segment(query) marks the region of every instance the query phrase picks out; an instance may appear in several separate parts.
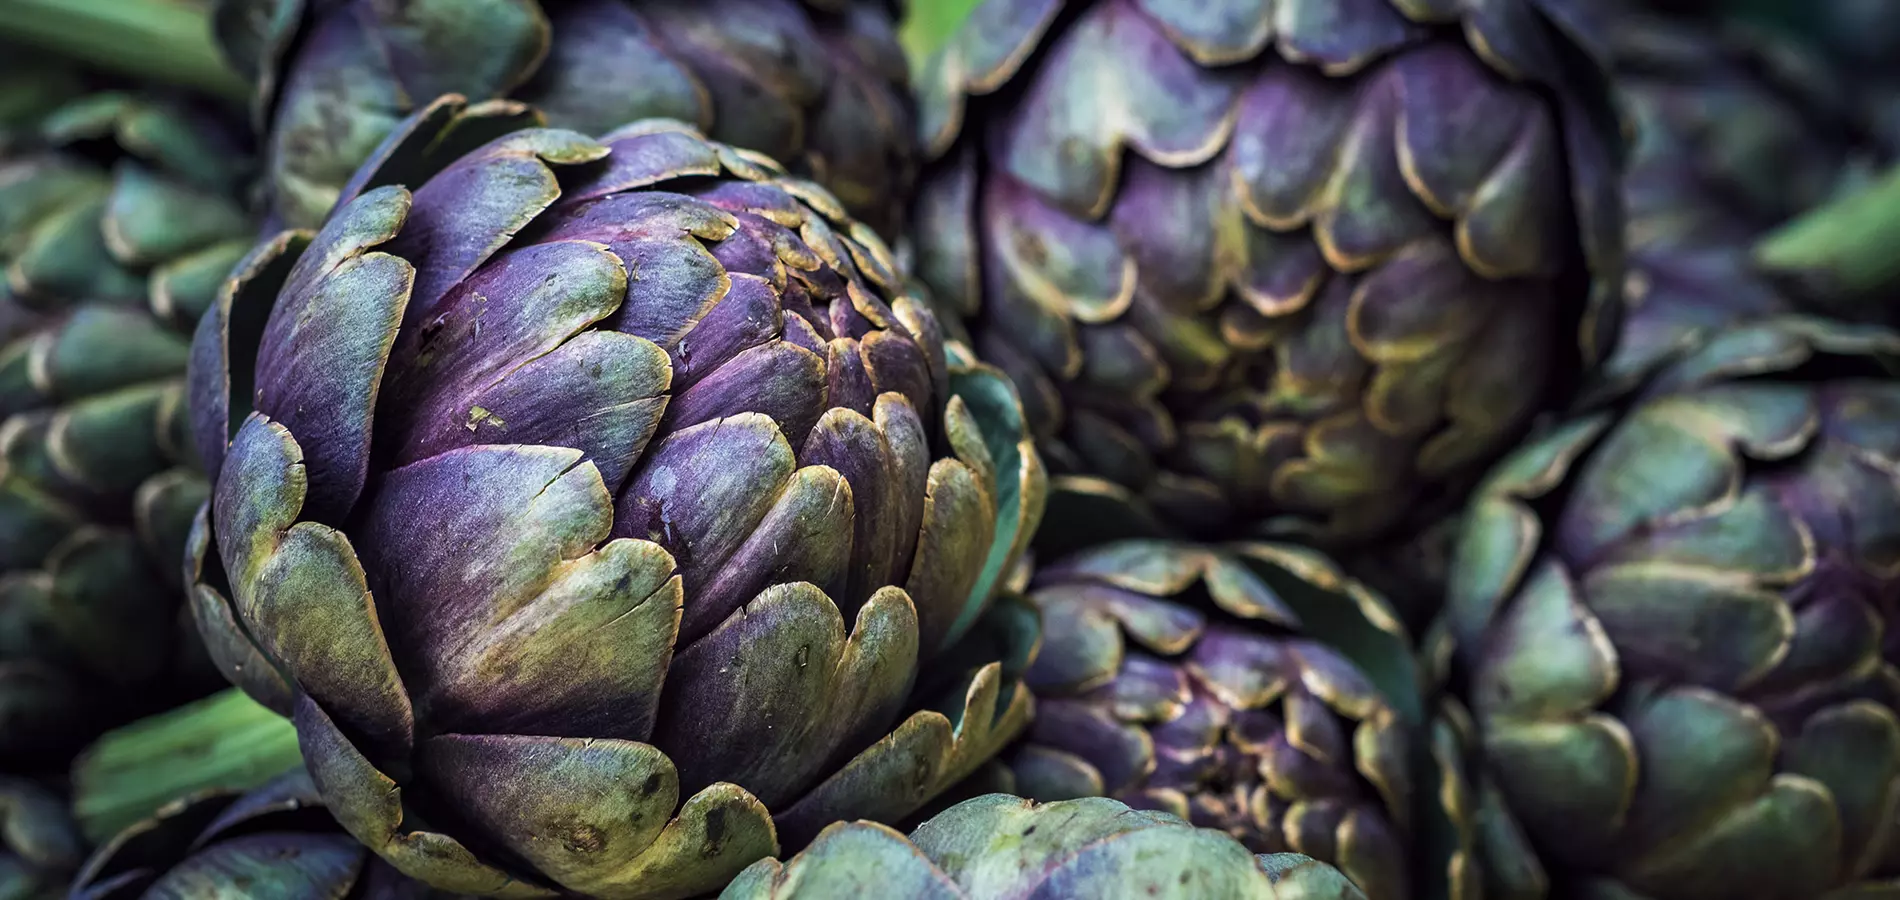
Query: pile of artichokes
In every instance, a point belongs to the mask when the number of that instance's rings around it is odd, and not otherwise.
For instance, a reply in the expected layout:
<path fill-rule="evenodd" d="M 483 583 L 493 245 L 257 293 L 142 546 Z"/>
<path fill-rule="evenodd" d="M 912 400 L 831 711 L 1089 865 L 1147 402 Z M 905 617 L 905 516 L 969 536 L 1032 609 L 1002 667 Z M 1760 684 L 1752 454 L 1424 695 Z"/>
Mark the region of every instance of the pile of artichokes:
<path fill-rule="evenodd" d="M 199 0 L 0 0 L 0 898 L 151 898 L 1275 898 L 1279 900 L 1838 900 L 1900 896 L 1900 330 L 1900 13 L 1864 0 Z"/>

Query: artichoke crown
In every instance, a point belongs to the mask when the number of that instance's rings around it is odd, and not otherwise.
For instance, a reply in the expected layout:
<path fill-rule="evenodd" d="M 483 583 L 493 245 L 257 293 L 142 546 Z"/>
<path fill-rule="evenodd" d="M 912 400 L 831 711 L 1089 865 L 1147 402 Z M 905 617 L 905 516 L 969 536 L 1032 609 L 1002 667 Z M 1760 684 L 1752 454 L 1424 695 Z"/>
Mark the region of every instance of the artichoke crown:
<path fill-rule="evenodd" d="M 681 896 L 713 888 L 752 860 L 802 842 L 844 811 L 886 820 L 906 814 L 979 763 L 1026 721 L 1029 701 L 992 659 L 968 672 L 929 668 L 980 616 L 1041 515 L 1042 475 L 1012 390 L 1000 374 L 946 352 L 929 309 L 909 297 L 883 243 L 823 189 L 670 120 L 639 123 L 598 140 L 551 128 L 523 105 L 444 98 L 402 123 L 354 179 L 321 231 L 282 233 L 253 251 L 196 337 L 191 371 L 193 424 L 217 485 L 194 536 L 197 613 L 215 658 L 253 697 L 294 715 L 317 787 L 348 830 L 408 873 L 449 890 L 496 895 Z M 942 711 L 914 710 L 913 689 L 950 692 Z"/>

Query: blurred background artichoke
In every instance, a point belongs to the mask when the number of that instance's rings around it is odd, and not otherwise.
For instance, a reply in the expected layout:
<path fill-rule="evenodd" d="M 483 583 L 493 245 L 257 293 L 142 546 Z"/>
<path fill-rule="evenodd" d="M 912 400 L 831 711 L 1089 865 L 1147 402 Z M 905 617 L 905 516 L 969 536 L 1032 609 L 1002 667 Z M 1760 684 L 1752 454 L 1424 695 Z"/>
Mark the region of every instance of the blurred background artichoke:
<path fill-rule="evenodd" d="M 1613 338 L 1622 270 L 1618 132 L 1604 78 L 1579 41 L 1593 37 L 1560 1 L 1522 0 L 1482 4 L 1312 1 L 1146 4 L 1117 0 L 1001 0 L 985 4 L 919 69 L 920 133 L 930 160 L 912 227 L 919 272 L 947 317 L 961 320 L 976 350 L 1018 381 L 1052 469 L 1113 480 L 1190 533 L 1219 536 L 1267 530 L 1336 544 L 1374 539 L 1447 504 L 1542 411 L 1565 403 Z"/>
<path fill-rule="evenodd" d="M 255 80 L 254 116 L 264 135 L 265 190 L 274 221 L 290 227 L 314 227 L 322 221 L 348 180 L 400 120 L 443 93 L 459 93 L 474 101 L 511 97 L 536 105 L 554 126 L 599 135 L 641 118 L 674 118 L 702 130 L 714 139 L 766 154 L 830 189 L 852 215 L 888 232 L 897 225 L 914 179 L 911 102 L 892 0 L 429 0 L 393 5 L 375 0 L 221 0 L 215 22 L 219 45 L 236 69 Z"/>
<path fill-rule="evenodd" d="M 26 56 L 9 58 L 9 91 L 38 101 L 20 105 L 0 141 L 0 257 L 7 279 L 0 291 L 0 371 L 0 757 L 55 765 L 101 729 L 206 692 L 215 684 L 189 623 L 177 574 L 191 517 L 208 494 L 185 431 L 183 381 L 191 329 L 254 234 L 243 203 L 250 163 L 242 123 L 213 97 L 137 86 Z"/>

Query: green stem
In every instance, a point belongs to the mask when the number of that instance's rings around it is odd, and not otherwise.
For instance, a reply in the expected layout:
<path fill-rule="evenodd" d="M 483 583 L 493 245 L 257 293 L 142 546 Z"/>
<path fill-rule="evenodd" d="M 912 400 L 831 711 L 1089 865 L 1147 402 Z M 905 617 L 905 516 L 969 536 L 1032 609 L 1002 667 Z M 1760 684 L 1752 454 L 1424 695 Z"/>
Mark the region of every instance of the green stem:
<path fill-rule="evenodd" d="M 979 0 L 910 0 L 900 31 L 899 37 L 914 70 L 918 68 L 953 35 L 979 4 Z"/>
<path fill-rule="evenodd" d="M 54 51 L 97 67 L 140 78 L 183 86 L 236 100 L 247 98 L 248 86 L 224 61 L 213 42 L 209 0 L 0 0 L 0 37 Z"/>
<path fill-rule="evenodd" d="M 74 814 L 87 838 L 96 843 L 147 817 L 175 799 L 209 791 L 241 791 L 250 789 L 302 763 L 295 727 L 290 722 L 233 688 L 205 699 L 125 726 L 103 736 L 76 759 L 72 774 Z"/>
<path fill-rule="evenodd" d="M 1900 167 L 1893 168 L 1865 188 L 1809 211 L 1763 238 L 1753 247 L 1756 264 L 1773 273 L 1797 279 L 1805 288 L 1827 296 L 1865 297 L 1900 284 Z"/>

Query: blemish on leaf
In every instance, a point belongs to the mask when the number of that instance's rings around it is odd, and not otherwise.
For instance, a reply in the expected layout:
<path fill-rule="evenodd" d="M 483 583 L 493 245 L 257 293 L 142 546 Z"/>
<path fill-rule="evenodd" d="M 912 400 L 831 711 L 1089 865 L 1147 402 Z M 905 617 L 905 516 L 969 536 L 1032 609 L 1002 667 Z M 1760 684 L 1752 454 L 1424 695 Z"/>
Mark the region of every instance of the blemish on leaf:
<path fill-rule="evenodd" d="M 705 841 L 701 851 L 702 857 L 715 857 L 722 852 L 727 830 L 726 817 L 726 809 L 716 808 L 707 813 L 705 824 Z"/>
<path fill-rule="evenodd" d="M 480 406 L 473 406 L 469 411 L 465 428 L 472 432 L 476 431 L 479 425 L 485 423 L 497 429 L 506 429 L 505 421 L 490 411 Z"/>
<path fill-rule="evenodd" d="M 562 838 L 562 846 L 568 853 L 578 855 L 590 855 L 599 853 L 606 848 L 608 842 L 604 833 L 597 827 L 586 824 L 578 824 L 568 828 Z"/>

